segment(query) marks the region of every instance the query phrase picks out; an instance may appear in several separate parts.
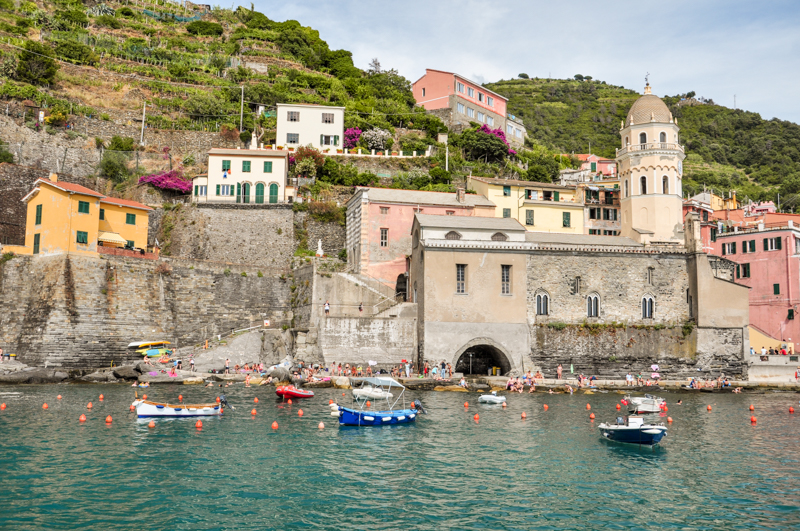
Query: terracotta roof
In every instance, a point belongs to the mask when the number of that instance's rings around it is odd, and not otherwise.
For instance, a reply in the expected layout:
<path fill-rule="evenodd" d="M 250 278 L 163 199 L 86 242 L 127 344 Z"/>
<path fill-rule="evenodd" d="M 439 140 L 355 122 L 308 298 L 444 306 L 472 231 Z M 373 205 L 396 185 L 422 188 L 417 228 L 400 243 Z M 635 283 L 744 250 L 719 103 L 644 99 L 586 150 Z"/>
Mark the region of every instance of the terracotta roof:
<path fill-rule="evenodd" d="M 495 204 L 483 196 L 475 194 L 465 194 L 465 198 L 464 203 L 458 203 L 455 192 L 439 192 L 412 190 L 381 188 L 359 188 L 359 191 L 365 191 L 370 202 L 388 202 L 403 203 L 415 205 L 426 205 L 452 207 L 468 207 L 481 206 L 492 207 L 496 206 Z M 354 194 L 354 198 L 359 194 Z"/>
<path fill-rule="evenodd" d="M 634 124 L 638 124 L 649 123 L 653 117 L 656 123 L 669 123 L 671 118 L 671 114 L 666 104 L 657 96 L 653 94 L 645 94 L 636 100 L 632 106 L 628 114 L 625 125 L 629 125 L 632 117 Z"/>
<path fill-rule="evenodd" d="M 560 233 L 526 232 L 526 241 L 542 244 L 589 245 L 599 246 L 614 246 L 637 247 L 643 247 L 643 245 L 627 237 Z"/>
<path fill-rule="evenodd" d="M 531 188 L 541 188 L 539 187 L 561 190 L 567 190 L 574 191 L 577 189 L 573 186 L 564 186 L 551 183 L 546 183 L 531 181 L 501 179 L 478 177 L 472 176 L 470 179 L 493 185 L 506 186 L 517 186 Z"/>
<path fill-rule="evenodd" d="M 153 209 L 143 204 L 133 201 L 124 199 L 120 199 L 108 197 L 104 197 L 101 199 L 101 203 L 105 203 L 116 204 L 116 205 L 134 208 L 150 211 Z"/>
<path fill-rule="evenodd" d="M 218 148 L 211 148 L 208 153 L 210 155 L 230 155 L 253 156 L 288 157 L 288 150 L 255 149 L 240 149 Z"/>
<path fill-rule="evenodd" d="M 525 228 L 514 218 L 485 217 L 479 216 L 460 216 L 438 215 L 416 214 L 415 216 L 420 226 L 424 228 L 427 227 L 461 229 L 477 229 L 526 232 Z"/>
<path fill-rule="evenodd" d="M 64 191 L 102 198 L 106 196 L 98 192 L 77 184 L 60 181 L 54 182 L 44 178 L 39 178 L 33 185 L 37 185 L 41 183 L 49 185 Z"/>

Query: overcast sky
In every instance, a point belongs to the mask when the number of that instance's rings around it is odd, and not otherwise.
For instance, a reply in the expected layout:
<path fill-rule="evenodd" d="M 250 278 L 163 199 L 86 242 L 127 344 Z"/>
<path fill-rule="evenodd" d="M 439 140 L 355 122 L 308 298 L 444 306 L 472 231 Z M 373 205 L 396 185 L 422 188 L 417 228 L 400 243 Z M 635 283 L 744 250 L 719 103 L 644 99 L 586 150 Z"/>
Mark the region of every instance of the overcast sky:
<path fill-rule="evenodd" d="M 503 2 L 466 0 L 407 0 L 403 2 L 338 0 L 296 0 L 284 3 L 255 0 L 256 9 L 277 21 L 292 19 L 318 30 L 332 49 L 352 50 L 355 65 L 365 70 L 371 58 L 378 57 L 384 68 L 394 68 L 413 82 L 429 68 L 453 71 L 482 83 L 512 78 L 523 72 L 533 77 L 567 78 L 579 73 L 642 92 L 647 71 L 655 94 L 662 96 L 693 91 L 722 105 L 733 107 L 736 94 L 736 107 L 760 113 L 765 118 L 775 117 L 800 123 L 800 0 L 675 0 L 664 2 L 575 0 L 507 0 Z"/>

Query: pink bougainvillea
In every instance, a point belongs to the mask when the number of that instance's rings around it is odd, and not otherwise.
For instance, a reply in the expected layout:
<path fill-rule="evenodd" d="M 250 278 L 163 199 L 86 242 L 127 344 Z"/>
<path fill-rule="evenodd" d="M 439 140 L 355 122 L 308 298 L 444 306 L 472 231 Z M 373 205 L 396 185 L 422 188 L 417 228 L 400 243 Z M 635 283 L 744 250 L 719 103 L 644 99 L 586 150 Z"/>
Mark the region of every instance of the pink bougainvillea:
<path fill-rule="evenodd" d="M 178 191 L 184 193 L 190 193 L 192 189 L 192 182 L 186 179 L 183 175 L 182 167 L 173 170 L 142 176 L 139 180 L 139 184 L 150 184 L 161 189 Z"/>
<path fill-rule="evenodd" d="M 344 149 L 350 149 L 355 148 L 359 140 L 362 133 L 362 130 L 358 128 L 348 128 L 344 133 Z"/>
<path fill-rule="evenodd" d="M 500 139 L 508 146 L 509 144 L 506 138 L 505 132 L 500 128 L 495 129 L 491 129 L 488 125 L 484 124 L 478 131 L 487 134 L 494 135 Z M 514 149 L 508 148 L 508 154 L 512 156 L 518 154 Z"/>

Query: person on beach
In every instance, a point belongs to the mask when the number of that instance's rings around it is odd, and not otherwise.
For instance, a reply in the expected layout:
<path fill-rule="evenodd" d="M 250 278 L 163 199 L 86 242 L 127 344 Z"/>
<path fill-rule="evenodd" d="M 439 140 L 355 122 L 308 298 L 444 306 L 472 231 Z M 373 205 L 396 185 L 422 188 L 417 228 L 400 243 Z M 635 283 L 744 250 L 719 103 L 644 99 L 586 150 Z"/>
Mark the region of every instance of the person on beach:
<path fill-rule="evenodd" d="M 763 345 L 761 349 L 761 354 L 762 356 L 766 356 L 767 355 L 767 351 L 765 347 Z"/>
<path fill-rule="evenodd" d="M 753 356 L 755 355 L 755 351 L 753 347 L 751 345 L 750 350 L 750 355 Z"/>
<path fill-rule="evenodd" d="M 446 367 L 447 365 L 445 360 L 442 360 L 440 366 L 441 367 L 440 374 L 443 379 L 445 377 L 445 373 Z"/>
<path fill-rule="evenodd" d="M 406 362 L 405 368 L 406 370 L 406 378 L 410 378 L 412 371 L 412 367 L 410 362 Z"/>
<path fill-rule="evenodd" d="M 507 391 L 512 390 L 514 385 L 514 381 L 512 377 L 509 377 L 509 378 L 506 383 L 506 389 Z"/>
<path fill-rule="evenodd" d="M 529 393 L 530 394 L 534 392 L 535 392 L 536 387 L 536 383 L 534 378 L 532 381 L 531 379 Z"/>
<path fill-rule="evenodd" d="M 544 378 L 542 373 L 540 372 L 542 371 L 537 370 L 536 374 L 534 376 L 534 382 L 538 381 L 542 382 Z"/>
<path fill-rule="evenodd" d="M 195 361 L 192 357 L 192 359 L 190 359 L 190 370 L 191 372 L 195 372 L 196 371 L 195 366 Z"/>
<path fill-rule="evenodd" d="M 633 386 L 633 377 L 631 373 L 629 371 L 626 376 L 626 386 Z"/>
<path fill-rule="evenodd" d="M 562 373 L 563 369 L 561 364 L 559 364 L 557 368 L 557 378 L 558 380 L 562 379 Z"/>
<path fill-rule="evenodd" d="M 427 378 L 429 374 L 430 370 L 430 366 L 428 362 L 426 360 L 424 367 L 424 377 Z"/>
<path fill-rule="evenodd" d="M 251 375 L 249 374 L 247 374 L 245 378 L 245 387 L 250 387 L 250 383 Z"/>
<path fill-rule="evenodd" d="M 431 375 L 433 379 L 438 379 L 437 375 L 438 373 L 438 367 L 435 365 L 434 364 L 431 370 Z"/>
<path fill-rule="evenodd" d="M 230 359 L 226 359 L 225 364 L 225 374 L 229 374 L 230 366 Z"/>
<path fill-rule="evenodd" d="M 447 363 L 447 368 L 448 378 L 452 378 L 453 373 L 452 369 L 452 365 L 449 363 Z"/>
<path fill-rule="evenodd" d="M 465 378 L 462 376 L 460 381 L 459 384 L 462 388 L 467 388 L 467 384 Z"/>

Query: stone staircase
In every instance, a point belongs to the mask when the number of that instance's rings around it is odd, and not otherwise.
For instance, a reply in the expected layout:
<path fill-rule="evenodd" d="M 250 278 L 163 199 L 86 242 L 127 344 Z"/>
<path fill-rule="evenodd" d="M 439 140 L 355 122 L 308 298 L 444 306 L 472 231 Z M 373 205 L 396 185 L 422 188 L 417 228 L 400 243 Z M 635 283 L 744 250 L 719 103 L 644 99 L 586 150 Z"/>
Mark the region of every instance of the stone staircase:
<path fill-rule="evenodd" d="M 378 316 L 390 310 L 398 304 L 395 298 L 395 293 L 394 289 L 367 275 L 355 273 L 336 273 L 341 277 L 356 285 L 373 293 L 379 297 L 379 301 L 375 307 L 376 313 L 372 316 Z"/>

